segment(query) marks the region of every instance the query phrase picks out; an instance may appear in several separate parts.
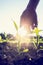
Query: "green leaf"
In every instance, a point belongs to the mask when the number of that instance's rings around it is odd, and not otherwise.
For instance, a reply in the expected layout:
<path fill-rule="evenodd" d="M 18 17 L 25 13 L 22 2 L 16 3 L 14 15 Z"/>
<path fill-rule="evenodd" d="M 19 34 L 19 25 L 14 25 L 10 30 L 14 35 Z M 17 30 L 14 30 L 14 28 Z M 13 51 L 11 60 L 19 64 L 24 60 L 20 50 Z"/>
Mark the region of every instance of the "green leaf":
<path fill-rule="evenodd" d="M 36 26 L 33 31 L 31 32 L 36 33 L 37 37 L 39 34 L 39 32 L 43 31 L 43 30 L 39 30 Z"/>
<path fill-rule="evenodd" d="M 13 21 L 15 27 L 18 32 L 18 27 L 15 21 Z"/>
<path fill-rule="evenodd" d="M 30 50 L 28 49 L 24 49 L 23 52 L 28 52 Z"/>
<path fill-rule="evenodd" d="M 43 46 L 39 46 L 41 47 L 39 48 L 43 50 Z"/>

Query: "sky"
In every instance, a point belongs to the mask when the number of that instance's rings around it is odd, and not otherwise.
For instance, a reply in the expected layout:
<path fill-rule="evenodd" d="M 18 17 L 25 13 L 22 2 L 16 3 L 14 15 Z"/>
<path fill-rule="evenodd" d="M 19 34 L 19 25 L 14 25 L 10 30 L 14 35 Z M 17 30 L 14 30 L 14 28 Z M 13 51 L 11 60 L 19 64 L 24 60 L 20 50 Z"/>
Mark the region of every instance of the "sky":
<path fill-rule="evenodd" d="M 30 0 L 0 0 L 0 34 L 1 32 L 4 33 L 4 32 L 7 33 L 15 34 L 16 29 L 15 28 L 13 24 L 13 20 L 17 23 L 18 27 L 20 23 L 20 17 L 22 13 L 25 9 L 26 8 L 29 1 Z M 36 12 L 37 12 L 38 21 L 38 25 L 39 29 L 42 29 L 43 31 L 43 0 L 40 0 L 40 1 L 37 8 Z M 43 32 L 41 33 L 42 35 L 43 33 Z"/>

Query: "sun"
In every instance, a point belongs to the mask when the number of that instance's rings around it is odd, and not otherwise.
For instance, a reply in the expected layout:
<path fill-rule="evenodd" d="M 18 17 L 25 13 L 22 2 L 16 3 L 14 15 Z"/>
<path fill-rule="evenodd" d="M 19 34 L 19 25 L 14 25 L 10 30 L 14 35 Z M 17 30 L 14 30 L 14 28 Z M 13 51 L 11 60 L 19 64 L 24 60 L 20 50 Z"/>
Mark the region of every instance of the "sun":
<path fill-rule="evenodd" d="M 22 37 L 27 35 L 27 31 L 24 27 L 21 27 L 20 29 L 19 27 L 18 34 Z"/>

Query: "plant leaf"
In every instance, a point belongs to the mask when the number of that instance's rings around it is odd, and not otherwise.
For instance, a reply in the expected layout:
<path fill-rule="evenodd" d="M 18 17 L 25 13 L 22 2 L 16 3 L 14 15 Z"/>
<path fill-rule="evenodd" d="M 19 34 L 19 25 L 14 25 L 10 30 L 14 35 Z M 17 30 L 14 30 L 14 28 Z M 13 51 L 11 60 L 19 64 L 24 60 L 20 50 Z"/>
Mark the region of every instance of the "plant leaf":
<path fill-rule="evenodd" d="M 28 52 L 30 50 L 28 49 L 24 49 L 23 52 Z"/>
<path fill-rule="evenodd" d="M 18 32 L 18 27 L 15 21 L 13 21 L 15 27 Z"/>

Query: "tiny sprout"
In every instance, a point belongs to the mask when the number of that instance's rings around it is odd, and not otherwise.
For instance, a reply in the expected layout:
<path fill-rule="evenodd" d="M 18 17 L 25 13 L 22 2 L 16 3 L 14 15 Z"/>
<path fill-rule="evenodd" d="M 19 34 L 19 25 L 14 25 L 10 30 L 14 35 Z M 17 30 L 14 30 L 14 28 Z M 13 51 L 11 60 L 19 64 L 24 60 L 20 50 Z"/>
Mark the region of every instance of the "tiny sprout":
<path fill-rule="evenodd" d="M 28 49 L 24 49 L 23 52 L 28 52 L 30 50 Z"/>

